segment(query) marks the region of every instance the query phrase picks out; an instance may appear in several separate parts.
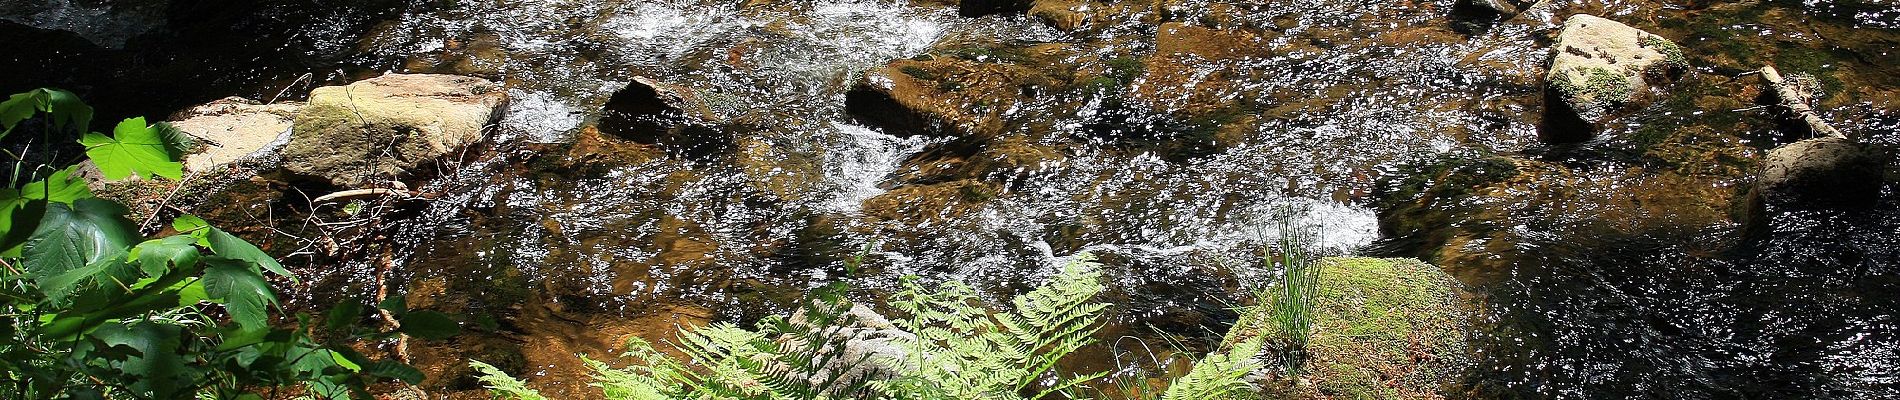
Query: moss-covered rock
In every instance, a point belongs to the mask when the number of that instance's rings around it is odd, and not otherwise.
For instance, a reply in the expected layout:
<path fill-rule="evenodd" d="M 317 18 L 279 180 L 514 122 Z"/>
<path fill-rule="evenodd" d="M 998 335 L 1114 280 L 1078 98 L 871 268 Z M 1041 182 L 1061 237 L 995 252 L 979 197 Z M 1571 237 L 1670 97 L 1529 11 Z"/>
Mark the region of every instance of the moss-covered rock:
<path fill-rule="evenodd" d="M 1562 121 L 1571 120 L 1570 116 L 1592 125 L 1600 125 L 1608 119 L 1610 113 L 1619 107 L 1633 102 L 1660 78 L 1687 67 L 1688 62 L 1680 47 L 1664 38 L 1615 21 L 1584 14 L 1577 14 L 1567 19 L 1557 40 L 1545 83 L 1558 103 L 1552 105 Z M 1564 135 L 1556 141 L 1568 142 L 1588 139 L 1587 135 Z"/>
<path fill-rule="evenodd" d="M 1320 261 L 1321 271 L 1313 306 L 1313 328 L 1306 347 L 1307 357 L 1301 375 L 1293 379 L 1271 378 L 1264 385 L 1268 398 L 1427 399 L 1442 398 L 1460 391 L 1458 387 L 1475 362 L 1466 343 L 1477 311 L 1458 282 L 1435 266 L 1414 259 L 1330 258 Z M 1263 322 L 1271 320 L 1264 306 L 1251 312 L 1235 325 L 1270 335 L 1278 335 Z"/>

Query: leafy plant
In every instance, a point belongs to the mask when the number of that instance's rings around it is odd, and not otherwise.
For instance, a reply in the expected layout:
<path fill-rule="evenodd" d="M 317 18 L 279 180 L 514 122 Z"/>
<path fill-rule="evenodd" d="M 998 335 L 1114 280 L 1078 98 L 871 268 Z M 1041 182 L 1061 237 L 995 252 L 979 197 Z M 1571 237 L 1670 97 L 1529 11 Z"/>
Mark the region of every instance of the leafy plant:
<path fill-rule="evenodd" d="M 177 216 L 171 223 L 174 235 L 145 239 L 118 203 L 94 197 L 77 175 L 77 160 L 62 168 L 41 164 L 26 168 L 27 159 L 15 155 L 15 172 L 0 194 L 0 310 L 0 397 L 31 399 L 82 398 L 259 398 L 253 391 L 301 384 L 307 395 L 320 398 L 367 397 L 364 387 L 379 377 L 418 383 L 422 374 L 400 362 L 372 360 L 346 346 L 349 341 L 390 337 L 399 332 L 352 332 L 354 317 L 362 314 L 360 306 L 335 308 L 322 328 L 338 333 L 321 342 L 309 333 L 318 326 L 302 315 L 288 328 L 273 327 L 270 315 L 278 301 L 269 284 L 269 274 L 294 280 L 288 271 L 261 249 L 192 215 Z M 148 178 L 180 178 L 183 136 L 165 124 L 149 124 L 141 117 L 119 122 L 112 135 L 85 133 L 93 111 L 70 93 L 53 88 L 18 94 L 0 104 L 0 126 L 8 133 L 39 113 L 50 117 L 42 136 L 79 135 L 90 159 L 110 180 L 136 175 Z M 439 322 L 446 317 L 409 314 L 417 336 L 439 336 L 456 328 Z"/>
<path fill-rule="evenodd" d="M 674 361 L 643 340 L 631 339 L 623 356 L 629 367 L 615 368 L 591 359 L 583 360 L 594 370 L 595 384 L 608 399 L 1076 399 L 1088 397 L 1082 387 L 1103 379 L 1104 373 L 1070 374 L 1058 368 L 1059 361 L 1092 343 L 1106 305 L 1092 300 L 1104 290 L 1097 267 L 1083 256 L 1041 287 L 1012 299 L 1010 310 L 998 312 L 981 307 L 970 287 L 952 281 L 931 289 L 908 277 L 890 305 L 906 317 L 888 321 L 843 298 L 843 286 L 835 284 L 815 292 L 812 299 L 790 318 L 769 318 L 754 331 L 723 323 L 682 331 L 677 346 L 691 358 L 686 362 Z M 1244 378 L 1258 370 L 1259 338 L 1208 357 L 1167 388 L 1165 399 L 1235 399 L 1254 392 Z M 499 370 L 478 361 L 473 364 L 492 391 L 505 399 L 543 399 L 540 394 Z"/>

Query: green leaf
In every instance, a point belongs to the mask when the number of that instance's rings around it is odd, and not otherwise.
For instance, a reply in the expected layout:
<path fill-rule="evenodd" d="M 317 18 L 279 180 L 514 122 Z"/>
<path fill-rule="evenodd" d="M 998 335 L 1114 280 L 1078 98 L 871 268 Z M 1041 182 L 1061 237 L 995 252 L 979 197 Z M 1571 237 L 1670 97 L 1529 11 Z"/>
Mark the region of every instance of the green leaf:
<path fill-rule="evenodd" d="M 143 116 L 125 120 L 116 126 L 112 138 L 98 133 L 87 133 L 79 142 L 86 147 L 86 154 L 99 168 L 105 177 L 112 180 L 124 179 L 135 173 L 147 178 L 159 176 L 175 179 L 182 178 L 182 163 L 177 161 L 182 154 L 177 150 L 183 145 L 167 142 L 162 131 L 165 127 L 147 126 Z"/>
<path fill-rule="evenodd" d="M 207 225 L 202 232 L 205 239 L 203 243 L 219 256 L 231 259 L 244 260 L 272 273 L 290 278 L 294 281 L 296 277 L 284 268 L 280 263 L 256 246 L 227 232 Z"/>
<path fill-rule="evenodd" d="M 0 137 L 4 137 L 14 129 L 18 123 L 32 117 L 36 112 L 45 112 L 52 115 L 55 129 L 64 130 L 70 127 L 74 130 L 83 132 L 88 129 L 94 110 L 72 93 L 58 89 L 42 88 L 13 95 L 7 100 L 0 103 L 0 128 L 5 128 L 0 133 Z"/>
<path fill-rule="evenodd" d="M 173 266 L 188 267 L 196 264 L 201 255 L 196 245 L 198 239 L 189 235 L 177 235 L 164 238 L 149 240 L 139 244 L 133 248 L 129 257 L 140 266 L 141 271 L 150 276 L 158 276 L 169 272 Z"/>
<path fill-rule="evenodd" d="M 78 268 L 72 269 L 56 275 L 41 277 L 37 281 L 43 294 L 54 304 L 63 304 L 67 296 L 74 293 L 93 289 L 110 288 L 123 292 L 129 292 L 129 287 L 135 280 L 136 269 L 121 259 L 111 258 Z M 110 296 L 100 296 L 86 300 L 100 301 L 107 300 Z M 92 308 L 96 306 L 82 308 Z"/>
<path fill-rule="evenodd" d="M 75 165 L 62 170 L 55 171 L 47 179 L 30 183 L 20 189 L 21 198 L 43 200 L 61 203 L 70 204 L 79 199 L 94 197 L 85 181 L 79 177 L 77 171 L 79 166 Z"/>
<path fill-rule="evenodd" d="M 70 206 L 57 203 L 48 204 L 45 214 L 23 250 L 24 263 L 28 271 L 38 279 L 52 278 L 73 270 L 100 264 L 107 261 L 122 262 L 129 248 L 138 237 L 134 230 L 132 222 L 121 216 L 126 211 L 116 203 L 100 199 L 80 199 Z M 42 290 L 52 290 L 42 282 Z"/>
<path fill-rule="evenodd" d="M 388 311 L 393 315 L 399 318 L 405 315 L 408 311 L 406 307 L 406 298 L 402 296 L 391 296 L 386 298 L 377 305 L 377 308 Z"/>
<path fill-rule="evenodd" d="M 424 374 L 416 368 L 400 362 L 384 360 L 371 363 L 363 370 L 372 376 L 395 379 L 411 385 L 419 385 L 426 378 Z"/>
<path fill-rule="evenodd" d="M 152 398 L 176 398 L 189 397 L 187 392 L 193 374 L 189 374 L 185 361 L 178 353 L 182 329 L 177 326 L 141 321 L 127 325 L 112 323 L 104 325 L 91 334 L 109 347 L 123 346 L 136 352 L 117 365 L 119 372 L 134 378 L 126 382 L 130 388 Z"/>
<path fill-rule="evenodd" d="M 173 228 L 181 233 L 195 233 L 203 229 L 210 227 L 209 223 L 201 218 L 194 215 L 187 214 L 179 216 L 172 221 Z M 208 242 L 204 246 L 209 247 Z"/>
<path fill-rule="evenodd" d="M 23 246 L 35 231 L 45 213 L 47 202 L 31 200 L 23 197 L 17 189 L 0 189 L 0 257 L 20 257 Z"/>
<path fill-rule="evenodd" d="M 332 331 L 339 330 L 349 327 L 355 323 L 361 316 L 364 310 L 362 305 L 355 299 L 345 299 L 333 307 L 326 313 L 325 324 L 325 328 Z"/>
<path fill-rule="evenodd" d="M 443 339 L 451 337 L 459 333 L 460 328 L 458 323 L 445 314 L 432 311 L 414 311 L 405 315 L 400 319 L 402 332 L 411 336 L 424 339 Z"/>
<path fill-rule="evenodd" d="M 276 300 L 262 274 L 245 261 L 218 257 L 210 257 L 203 260 L 207 266 L 202 279 L 206 294 L 214 300 L 224 305 L 232 320 L 245 329 L 267 329 L 266 305 L 275 304 Z"/>

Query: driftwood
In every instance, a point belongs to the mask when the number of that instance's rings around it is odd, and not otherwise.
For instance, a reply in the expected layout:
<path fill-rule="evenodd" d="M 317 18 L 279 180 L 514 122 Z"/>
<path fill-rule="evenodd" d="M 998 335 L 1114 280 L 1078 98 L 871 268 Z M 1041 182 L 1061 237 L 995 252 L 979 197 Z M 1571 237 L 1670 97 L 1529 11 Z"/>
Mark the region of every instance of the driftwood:
<path fill-rule="evenodd" d="M 1764 66 L 1758 72 L 1771 86 L 1779 100 L 1778 106 L 1783 108 L 1797 119 L 1807 125 L 1816 136 L 1822 136 L 1852 139 L 1825 122 L 1807 103 L 1812 99 L 1810 94 L 1783 78 L 1773 66 Z"/>

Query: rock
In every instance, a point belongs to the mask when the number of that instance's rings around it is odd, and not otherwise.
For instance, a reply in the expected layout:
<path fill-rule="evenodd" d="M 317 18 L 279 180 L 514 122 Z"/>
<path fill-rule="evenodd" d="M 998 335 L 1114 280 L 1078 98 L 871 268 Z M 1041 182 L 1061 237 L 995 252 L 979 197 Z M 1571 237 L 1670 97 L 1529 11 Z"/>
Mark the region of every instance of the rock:
<path fill-rule="evenodd" d="M 696 159 L 702 159 L 731 150 L 734 146 L 731 135 L 719 126 L 727 121 L 702 94 L 690 88 L 640 77 L 637 77 L 624 88 L 614 94 L 605 105 L 600 118 L 599 129 L 602 133 L 644 144 L 660 146 L 673 155 Z"/>
<path fill-rule="evenodd" d="M 186 156 L 184 162 L 186 172 L 202 172 L 263 153 L 285 144 L 288 140 L 295 116 L 302 107 L 302 103 L 262 104 L 254 100 L 235 97 L 228 97 L 189 109 L 174 117 L 170 124 L 199 142 L 203 150 Z"/>
<path fill-rule="evenodd" d="M 1549 96 L 1554 100 L 1547 110 L 1563 121 L 1559 125 L 1571 125 L 1578 119 L 1592 127 L 1601 125 L 1621 106 L 1641 100 L 1653 84 L 1668 79 L 1669 74 L 1687 67 L 1687 62 L 1679 46 L 1659 36 L 1610 20 L 1579 13 L 1568 19 L 1559 35 L 1545 80 Z M 1550 142 L 1571 142 L 1587 140 L 1589 135 L 1567 133 L 1545 137 Z"/>
<path fill-rule="evenodd" d="M 1514 16 L 1535 3 L 1532 1 L 1508 0 L 1459 0 L 1454 6 L 1454 8 L 1465 7 L 1485 11 L 1494 15 L 1505 16 Z"/>
<path fill-rule="evenodd" d="M 10 21 L 37 28 L 72 32 L 99 47 L 111 49 L 122 49 L 128 40 L 151 31 L 155 27 L 166 26 L 168 0 L 0 0 L 0 20 Z"/>
<path fill-rule="evenodd" d="M 1837 207 L 1868 206 L 1877 201 L 1882 187 L 1887 155 L 1879 149 L 1838 137 L 1823 137 L 1804 140 L 1776 148 L 1766 156 L 1757 184 L 1758 194 L 1767 204 L 1780 206 Z"/>
<path fill-rule="evenodd" d="M 1446 398 L 1475 363 L 1466 338 L 1478 311 L 1458 282 L 1435 266 L 1413 259 L 1330 258 L 1320 261 L 1321 268 L 1313 308 L 1313 326 L 1306 348 L 1307 358 L 1297 385 L 1289 384 L 1288 379 L 1268 379 L 1260 385 L 1268 398 L 1329 398 L 1384 399 Z M 1271 324 L 1271 315 L 1266 307 L 1255 307 L 1243 316 L 1227 339 L 1229 345 L 1254 335 L 1283 336 Z"/>
<path fill-rule="evenodd" d="M 1002 134 L 1014 109 L 1047 100 L 1055 94 L 1065 93 L 1071 87 L 1068 76 L 1059 75 L 1073 49 L 1063 44 L 1041 44 L 1022 47 L 960 46 L 933 50 L 933 55 L 917 59 L 896 60 L 867 74 L 846 94 L 846 110 L 861 122 L 884 129 L 885 133 L 900 136 L 951 136 L 983 140 Z"/>
<path fill-rule="evenodd" d="M 285 168 L 295 174 L 323 178 L 338 186 L 361 186 L 374 180 L 400 177 L 415 168 L 483 140 L 486 127 L 501 117 L 508 96 L 499 86 L 485 79 L 452 75 L 416 74 L 390 74 L 341 86 L 320 87 L 312 91 L 307 106 L 297 114 L 290 140 L 284 150 Z"/>
<path fill-rule="evenodd" d="M 978 17 L 997 14 L 1016 13 L 1023 13 L 1032 6 L 1033 0 L 961 0 L 957 2 L 959 15 L 966 17 Z"/>

